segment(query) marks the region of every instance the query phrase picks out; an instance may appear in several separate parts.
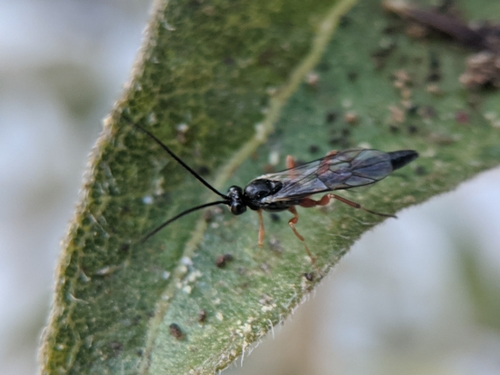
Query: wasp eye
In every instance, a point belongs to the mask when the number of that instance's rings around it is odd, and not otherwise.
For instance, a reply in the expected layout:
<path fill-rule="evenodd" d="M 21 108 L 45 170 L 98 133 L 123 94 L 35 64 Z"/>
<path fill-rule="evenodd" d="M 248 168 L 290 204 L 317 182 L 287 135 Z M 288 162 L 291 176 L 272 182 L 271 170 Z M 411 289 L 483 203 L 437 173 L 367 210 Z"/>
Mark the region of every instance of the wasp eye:
<path fill-rule="evenodd" d="M 244 214 L 242 213 L 246 212 L 247 207 L 243 204 L 238 202 L 234 202 L 233 204 L 232 202 L 230 209 L 232 214 L 237 215 Z"/>

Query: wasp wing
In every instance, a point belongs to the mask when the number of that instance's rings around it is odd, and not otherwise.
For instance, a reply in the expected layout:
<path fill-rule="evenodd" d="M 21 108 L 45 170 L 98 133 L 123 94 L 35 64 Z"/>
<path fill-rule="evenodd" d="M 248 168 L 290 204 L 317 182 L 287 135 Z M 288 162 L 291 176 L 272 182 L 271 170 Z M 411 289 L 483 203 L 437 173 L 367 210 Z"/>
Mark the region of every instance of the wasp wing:
<path fill-rule="evenodd" d="M 260 176 L 259 179 L 265 179 L 283 182 L 283 187 L 277 193 L 266 198 L 271 202 L 283 200 L 295 199 L 322 192 L 357 187 L 372 184 L 384 178 L 392 172 L 394 168 L 391 162 L 391 154 L 371 149 L 348 149 L 337 153 L 281 172 Z"/>

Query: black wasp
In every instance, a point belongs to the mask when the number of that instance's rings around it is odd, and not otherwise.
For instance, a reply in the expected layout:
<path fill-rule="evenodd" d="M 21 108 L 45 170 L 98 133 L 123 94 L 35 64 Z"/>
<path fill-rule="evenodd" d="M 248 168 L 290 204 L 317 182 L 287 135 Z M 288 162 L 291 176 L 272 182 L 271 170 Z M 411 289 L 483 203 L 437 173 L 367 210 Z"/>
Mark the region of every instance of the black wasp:
<path fill-rule="evenodd" d="M 306 250 L 313 263 L 314 259 L 302 236 L 297 231 L 295 227 L 298 221 L 298 214 L 295 206 L 310 207 L 327 205 L 331 199 L 336 199 L 353 207 L 384 217 L 396 217 L 393 215 L 380 213 L 368 209 L 354 202 L 332 193 L 328 193 L 318 200 L 311 199 L 311 195 L 368 185 L 383 179 L 395 170 L 403 167 L 418 157 L 418 152 L 411 150 L 404 150 L 389 152 L 384 152 L 372 149 L 357 148 L 340 151 L 332 151 L 325 157 L 297 166 L 291 157 L 287 156 L 287 169 L 281 172 L 266 174 L 253 179 L 244 189 L 238 186 L 231 186 L 226 194 L 221 193 L 213 187 L 185 163 L 151 132 L 136 124 L 136 126 L 151 138 L 196 178 L 208 188 L 223 199 L 197 206 L 184 211 L 165 222 L 145 236 L 143 242 L 177 219 L 192 212 L 211 206 L 223 204 L 229 206 L 231 213 L 235 215 L 241 215 L 249 208 L 257 212 L 259 216 L 259 225 L 258 244 L 262 247 L 264 238 L 264 227 L 262 215 L 262 210 L 274 212 L 288 210 L 294 215 L 288 222 L 296 237 L 303 242 Z"/>

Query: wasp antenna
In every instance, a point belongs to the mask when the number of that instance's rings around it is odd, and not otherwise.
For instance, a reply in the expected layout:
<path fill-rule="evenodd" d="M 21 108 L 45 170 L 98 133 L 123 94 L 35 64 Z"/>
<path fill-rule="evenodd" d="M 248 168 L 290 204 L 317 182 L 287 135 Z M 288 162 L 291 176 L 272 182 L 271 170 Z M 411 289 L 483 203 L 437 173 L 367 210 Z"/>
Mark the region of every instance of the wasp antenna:
<path fill-rule="evenodd" d="M 208 188 L 215 193 L 224 198 L 228 197 L 217 190 L 213 187 L 204 179 L 190 167 L 179 158 L 174 152 L 153 134 L 141 126 L 136 123 L 132 123 L 151 138 L 159 145 L 171 156 L 197 179 Z"/>
<path fill-rule="evenodd" d="M 163 223 L 145 236 L 141 241 L 141 243 L 145 243 L 148 239 L 161 230 L 171 223 L 175 221 L 183 216 L 195 211 L 208 207 L 221 204 L 226 204 L 229 202 L 225 201 L 216 201 L 193 207 L 180 213 L 179 214 Z"/>

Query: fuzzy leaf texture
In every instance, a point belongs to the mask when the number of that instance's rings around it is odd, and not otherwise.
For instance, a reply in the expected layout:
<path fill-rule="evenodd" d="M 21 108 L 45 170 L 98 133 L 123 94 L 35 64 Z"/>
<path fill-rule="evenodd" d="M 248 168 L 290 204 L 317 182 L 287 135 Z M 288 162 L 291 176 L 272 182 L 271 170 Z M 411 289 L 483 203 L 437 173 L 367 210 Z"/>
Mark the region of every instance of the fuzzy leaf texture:
<path fill-rule="evenodd" d="M 270 169 L 270 156 L 280 156 L 274 170 L 284 169 L 284 156 L 290 154 L 302 161 L 316 160 L 330 150 L 360 146 L 389 151 L 412 148 L 420 153 L 420 158 L 371 187 L 338 193 L 376 211 L 393 213 L 456 187 L 459 183 L 500 163 L 500 132 L 498 125 L 500 94 L 496 89 L 467 89 L 458 82 L 467 58 L 474 51 L 432 31 L 426 38 L 415 39 L 405 34 L 407 22 L 383 10 L 378 0 L 298 1 L 254 0 L 157 1 L 140 56 L 129 85 L 109 116 L 91 157 L 81 199 L 63 245 L 57 271 L 53 308 L 40 353 L 42 374 L 211 374 L 223 369 L 291 313 L 321 278 L 308 279 L 303 275 L 314 271 L 301 243 L 288 228 L 289 212 L 280 213 L 279 219 L 264 213 L 266 235 L 263 249 L 257 247 L 258 216 L 253 212 L 235 217 L 224 207 L 193 213 L 171 224 L 146 242 L 139 242 L 145 234 L 182 210 L 218 199 L 132 123 L 141 124 L 169 146 L 191 167 L 224 193 L 230 185 L 242 186 Z M 297 225 L 325 275 L 360 236 L 384 219 L 337 202 L 325 208 L 298 208 L 300 219 Z M 467 19 L 481 20 L 500 14 L 500 3 L 485 0 L 461 1 L 457 5 Z M 234 257 L 222 269 L 216 266 L 216 258 L 227 253 Z"/>

